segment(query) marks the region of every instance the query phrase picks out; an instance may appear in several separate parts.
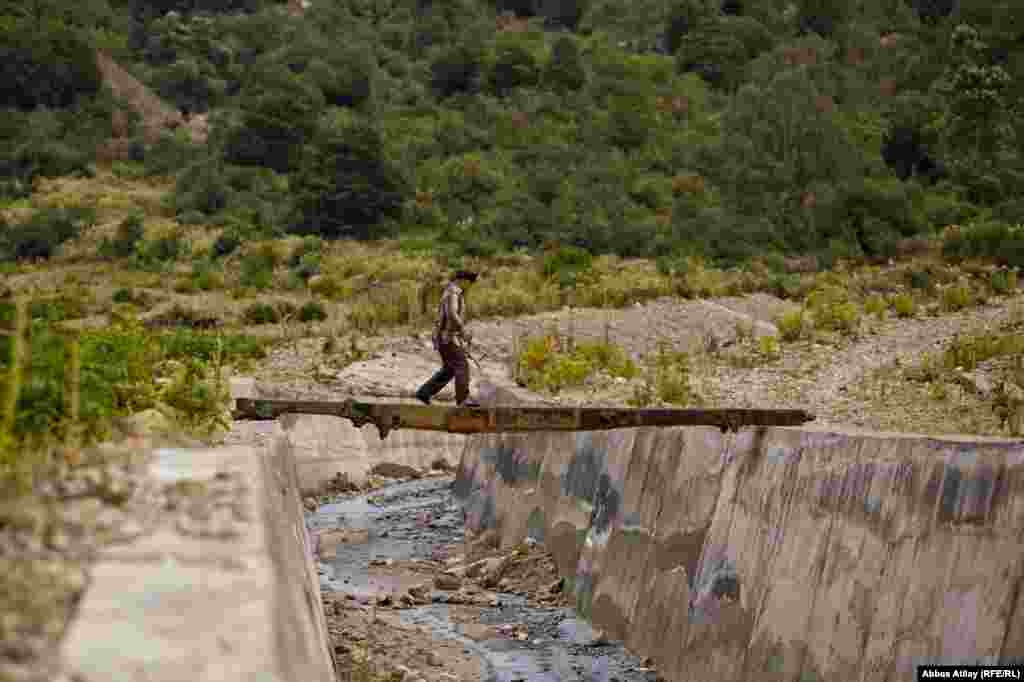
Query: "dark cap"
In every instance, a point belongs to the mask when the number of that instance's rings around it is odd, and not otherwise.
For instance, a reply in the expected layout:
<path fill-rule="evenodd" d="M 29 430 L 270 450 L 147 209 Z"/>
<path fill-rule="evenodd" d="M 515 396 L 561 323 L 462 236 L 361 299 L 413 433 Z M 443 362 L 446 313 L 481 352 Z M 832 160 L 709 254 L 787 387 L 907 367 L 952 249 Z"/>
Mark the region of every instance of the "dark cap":
<path fill-rule="evenodd" d="M 471 271 L 463 270 L 459 270 L 454 273 L 451 278 L 453 280 L 465 280 L 471 282 L 475 282 L 478 278 L 478 273 Z"/>

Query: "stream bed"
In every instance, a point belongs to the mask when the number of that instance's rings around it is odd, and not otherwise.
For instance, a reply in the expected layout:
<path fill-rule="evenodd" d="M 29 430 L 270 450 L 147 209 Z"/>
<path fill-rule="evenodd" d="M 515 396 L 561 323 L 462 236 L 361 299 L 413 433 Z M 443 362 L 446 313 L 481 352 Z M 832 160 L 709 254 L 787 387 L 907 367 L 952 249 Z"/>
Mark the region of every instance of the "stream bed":
<path fill-rule="evenodd" d="M 524 596 L 498 592 L 497 605 L 479 609 L 479 624 L 491 626 L 498 636 L 481 640 L 468 636 L 464 626 L 452 619 L 447 592 L 435 590 L 431 594 L 432 603 L 398 611 L 402 623 L 427 629 L 433 638 L 456 643 L 479 660 L 479 676 L 474 679 L 490 682 L 551 682 L 575 680 L 601 682 L 655 682 L 660 677 L 617 642 L 604 640 L 570 608 L 532 606 Z M 387 576 L 387 571 L 371 570 L 371 566 L 411 560 L 444 560 L 444 550 L 463 541 L 463 516 L 461 508 L 450 494 L 451 477 L 397 483 L 363 495 L 342 498 L 307 514 L 307 524 L 312 532 L 343 528 L 360 537 L 363 541 L 339 544 L 318 561 L 322 593 L 342 593 L 355 602 L 368 604 L 378 595 L 400 591 L 405 587 L 402 576 Z"/>

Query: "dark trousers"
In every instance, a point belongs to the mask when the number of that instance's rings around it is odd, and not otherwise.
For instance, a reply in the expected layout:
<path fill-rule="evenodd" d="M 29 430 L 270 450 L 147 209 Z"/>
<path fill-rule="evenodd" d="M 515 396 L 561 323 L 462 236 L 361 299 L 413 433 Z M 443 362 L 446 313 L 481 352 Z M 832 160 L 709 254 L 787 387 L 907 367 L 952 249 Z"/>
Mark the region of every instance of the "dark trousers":
<path fill-rule="evenodd" d="M 444 389 L 453 378 L 455 379 L 455 397 L 458 404 L 464 403 L 469 394 L 470 370 L 465 351 L 454 342 L 449 342 L 438 345 L 443 365 L 417 392 L 418 395 L 429 399 Z"/>

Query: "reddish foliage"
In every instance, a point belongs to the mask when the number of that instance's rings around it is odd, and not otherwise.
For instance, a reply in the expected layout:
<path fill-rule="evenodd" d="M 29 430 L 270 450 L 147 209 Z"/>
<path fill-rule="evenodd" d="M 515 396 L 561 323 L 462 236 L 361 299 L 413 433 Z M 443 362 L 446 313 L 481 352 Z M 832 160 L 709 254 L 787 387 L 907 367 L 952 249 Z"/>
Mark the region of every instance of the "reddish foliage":
<path fill-rule="evenodd" d="M 511 121 L 513 126 L 518 129 L 523 129 L 529 126 L 529 117 L 527 113 L 520 111 L 516 111 L 511 114 Z"/>
<path fill-rule="evenodd" d="M 818 59 L 818 52 L 814 47 L 798 48 L 790 47 L 783 50 L 783 57 L 785 62 L 789 65 L 812 65 L 817 63 Z"/>
<path fill-rule="evenodd" d="M 672 190 L 674 194 L 702 194 L 705 190 L 705 182 L 703 176 L 690 174 L 692 175 L 677 175 L 672 180 Z"/>
<path fill-rule="evenodd" d="M 897 91 L 897 84 L 894 78 L 883 78 L 879 84 L 879 91 L 882 96 L 886 97 L 890 97 L 895 95 Z"/>
<path fill-rule="evenodd" d="M 811 191 L 807 191 L 803 193 L 801 200 L 801 206 L 805 209 L 813 209 L 817 204 L 817 197 L 815 192 Z"/>
<path fill-rule="evenodd" d="M 860 47 L 851 47 L 847 49 L 846 58 L 846 64 L 853 66 L 857 66 L 861 64 L 865 61 L 866 55 L 864 48 Z"/>
<path fill-rule="evenodd" d="M 496 30 L 499 32 L 523 32 L 529 29 L 528 19 L 518 17 L 513 13 L 509 12 L 505 12 L 496 18 Z"/>
<path fill-rule="evenodd" d="M 815 107 L 819 113 L 832 113 L 835 109 L 835 103 L 833 98 L 829 95 L 820 95 L 815 98 Z"/>
<path fill-rule="evenodd" d="M 890 48 L 894 46 L 898 43 L 900 38 L 899 34 L 893 33 L 888 33 L 880 37 L 879 43 L 880 47 L 885 48 Z"/>
<path fill-rule="evenodd" d="M 480 167 L 480 161 L 477 159 L 466 159 L 463 164 L 463 172 L 468 177 L 474 178 L 479 177 L 481 168 Z"/>

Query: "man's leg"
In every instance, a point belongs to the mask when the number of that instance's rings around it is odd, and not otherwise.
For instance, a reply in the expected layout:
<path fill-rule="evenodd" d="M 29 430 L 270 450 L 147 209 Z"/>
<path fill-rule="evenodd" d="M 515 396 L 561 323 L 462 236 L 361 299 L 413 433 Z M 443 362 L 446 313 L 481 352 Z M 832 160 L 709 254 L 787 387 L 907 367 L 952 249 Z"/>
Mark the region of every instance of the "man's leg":
<path fill-rule="evenodd" d="M 423 402 L 429 404 L 431 398 L 443 389 L 451 380 L 456 375 L 450 366 L 443 351 L 441 355 L 444 365 L 424 384 L 416 391 L 416 397 Z"/>
<path fill-rule="evenodd" d="M 461 405 L 468 400 L 469 395 L 470 375 L 470 369 L 467 357 L 464 350 L 455 344 L 451 344 L 450 357 L 448 365 L 453 372 L 455 381 L 455 392 L 456 404 Z"/>

